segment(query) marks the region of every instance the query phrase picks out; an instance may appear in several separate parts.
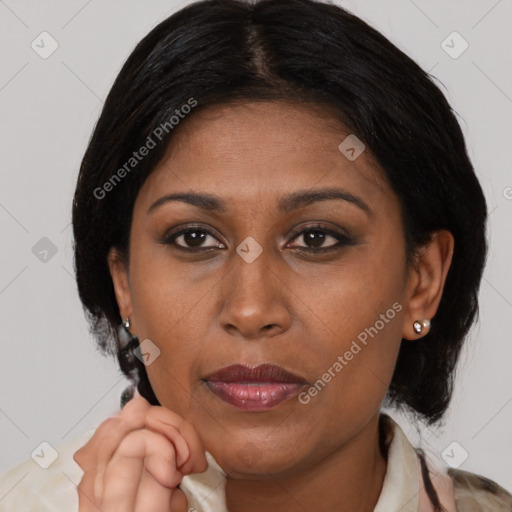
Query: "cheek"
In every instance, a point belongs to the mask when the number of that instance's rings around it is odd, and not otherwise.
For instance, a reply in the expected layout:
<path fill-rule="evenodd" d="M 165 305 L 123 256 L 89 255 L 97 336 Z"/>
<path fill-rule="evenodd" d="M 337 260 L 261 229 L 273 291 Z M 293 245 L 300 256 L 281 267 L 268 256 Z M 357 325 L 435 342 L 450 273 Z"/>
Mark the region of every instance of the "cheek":
<path fill-rule="evenodd" d="M 141 237 L 140 248 L 133 250 L 131 255 L 130 276 L 133 308 L 138 331 L 148 337 L 153 336 L 158 339 L 179 338 L 180 331 L 186 326 L 189 339 L 194 339 L 201 334 L 205 319 L 204 306 L 210 292 L 214 290 L 217 278 L 208 266 L 200 262 L 193 263 L 181 262 L 172 256 L 169 248 L 154 243 Z"/>
<path fill-rule="evenodd" d="M 137 332 L 140 342 L 148 339 L 158 347 L 159 353 L 158 358 L 146 368 L 152 386 L 159 400 L 171 409 L 182 413 L 189 407 L 187 403 L 193 383 L 191 379 L 201 353 L 201 348 L 204 344 L 208 316 L 205 307 L 208 301 L 208 290 L 212 289 L 213 283 L 195 286 L 179 266 L 170 264 L 170 258 L 148 257 L 135 253 L 131 263 L 131 280 L 132 302 Z"/>
<path fill-rule="evenodd" d="M 401 332 L 397 318 L 398 309 L 403 309 L 403 298 L 405 258 L 400 247 L 396 247 L 390 239 L 377 244 L 367 244 L 352 248 L 346 258 L 341 258 L 339 262 L 328 267 L 313 269 L 309 272 L 300 272 L 303 278 L 297 281 L 294 291 L 311 313 L 302 317 L 306 319 L 317 320 L 326 331 L 345 341 L 355 338 L 358 334 L 371 326 L 397 302 L 402 306 L 391 310 L 388 315 L 394 322 L 386 322 L 386 331 L 391 332 L 390 324 L 393 323 L 395 327 L 394 332 Z M 382 321 L 377 325 L 381 327 Z"/>
<path fill-rule="evenodd" d="M 308 332 L 314 332 L 318 345 L 323 348 L 315 353 L 318 371 L 315 389 L 311 389 L 311 396 L 304 396 L 304 401 L 310 401 L 311 406 L 327 408 L 328 404 L 336 404 L 333 411 L 343 408 L 346 412 L 358 416 L 372 410 L 379 405 L 385 395 L 391 379 L 401 341 L 404 308 L 403 285 L 405 259 L 400 247 L 396 248 L 391 241 L 376 250 L 364 248 L 335 268 L 324 279 L 315 281 L 315 285 L 303 290 L 308 309 L 315 313 L 303 316 L 307 321 L 305 328 Z M 337 421 L 335 411 L 331 421 Z"/>

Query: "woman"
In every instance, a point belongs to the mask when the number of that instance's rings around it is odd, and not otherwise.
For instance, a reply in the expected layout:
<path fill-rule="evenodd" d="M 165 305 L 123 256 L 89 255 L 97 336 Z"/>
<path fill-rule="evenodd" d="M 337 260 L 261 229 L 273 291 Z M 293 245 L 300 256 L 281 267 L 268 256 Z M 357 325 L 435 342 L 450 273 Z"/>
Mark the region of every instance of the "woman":
<path fill-rule="evenodd" d="M 477 295 L 486 257 L 486 203 L 466 151 L 462 133 L 447 101 L 425 72 L 374 29 L 339 7 L 309 0 L 265 0 L 252 4 L 235 0 L 212 0 L 189 5 L 157 26 L 135 48 L 112 87 L 82 163 L 73 205 L 76 275 L 81 300 L 102 349 L 117 356 L 121 369 L 136 385 L 124 395 L 122 411 L 62 450 L 60 468 L 68 487 L 53 482 L 52 494 L 61 493 L 61 510 L 232 512 L 302 510 L 331 511 L 512 511 L 512 496 L 492 481 L 463 471 L 435 468 L 413 448 L 392 418 L 381 413 L 382 404 L 396 405 L 431 425 L 441 420 L 450 402 L 454 369 L 462 344 L 478 310 Z M 29 483 L 35 503 L 24 510 L 50 510 L 47 479 Z"/>

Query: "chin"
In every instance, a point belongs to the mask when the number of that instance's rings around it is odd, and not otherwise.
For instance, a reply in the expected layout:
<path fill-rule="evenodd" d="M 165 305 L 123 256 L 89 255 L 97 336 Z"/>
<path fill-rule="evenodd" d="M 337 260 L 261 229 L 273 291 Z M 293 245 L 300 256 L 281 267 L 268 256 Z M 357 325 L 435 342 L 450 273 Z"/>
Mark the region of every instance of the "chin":
<path fill-rule="evenodd" d="M 218 463 L 227 474 L 234 478 L 241 479 L 263 479 L 275 477 L 277 475 L 281 475 L 285 476 L 289 471 L 292 474 L 300 463 L 300 454 L 291 447 L 298 445 L 292 442 L 288 442 L 287 446 L 281 444 L 277 446 L 273 442 L 271 447 L 268 442 L 248 441 L 243 441 L 236 443 L 231 442 L 231 446 L 235 448 L 228 451 L 221 446 L 214 449 L 210 452 Z"/>

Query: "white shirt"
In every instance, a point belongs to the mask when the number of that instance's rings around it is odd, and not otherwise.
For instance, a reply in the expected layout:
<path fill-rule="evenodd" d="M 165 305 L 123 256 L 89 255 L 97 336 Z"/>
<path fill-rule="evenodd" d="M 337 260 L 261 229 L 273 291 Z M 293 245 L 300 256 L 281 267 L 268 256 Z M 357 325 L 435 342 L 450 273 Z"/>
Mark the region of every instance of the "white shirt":
<path fill-rule="evenodd" d="M 83 472 L 73 459 L 73 454 L 89 440 L 94 433 L 93 429 L 74 439 L 57 447 L 58 457 L 47 469 L 43 469 L 32 459 L 27 460 L 0 476 L 0 512 L 78 512 L 78 496 L 76 487 L 82 478 Z M 418 457 L 414 449 L 398 425 L 388 416 L 390 434 L 388 439 L 387 468 L 380 496 L 373 512 L 432 512 L 433 509 L 425 493 Z M 189 508 L 193 507 L 199 512 L 227 512 L 225 500 L 225 474 L 210 453 L 206 452 L 208 468 L 204 473 L 185 476 L 180 486 L 188 498 Z M 432 481 L 441 499 L 443 506 L 450 512 L 457 512 L 454 499 L 453 482 L 443 469 L 436 468 Z"/>

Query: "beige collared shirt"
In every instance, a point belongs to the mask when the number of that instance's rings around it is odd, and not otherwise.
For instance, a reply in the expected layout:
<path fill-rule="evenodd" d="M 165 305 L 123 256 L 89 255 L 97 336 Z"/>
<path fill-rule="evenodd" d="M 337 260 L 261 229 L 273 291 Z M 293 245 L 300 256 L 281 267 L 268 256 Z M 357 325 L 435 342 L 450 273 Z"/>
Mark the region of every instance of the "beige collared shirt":
<path fill-rule="evenodd" d="M 76 487 L 82 478 L 83 472 L 73 459 L 73 454 L 93 436 L 94 428 L 79 437 L 57 447 L 58 458 L 45 470 L 33 460 L 29 459 L 0 476 L 0 512 L 78 512 L 78 497 Z M 381 493 L 374 512 L 435 512 L 424 487 L 418 455 L 398 425 L 391 418 L 385 417 L 388 433 L 387 469 Z M 437 468 L 431 474 L 431 480 L 439 496 L 441 503 L 448 512 L 512 512 L 512 499 L 506 491 L 493 482 L 466 472 L 450 472 Z M 227 512 L 225 500 L 225 474 L 211 455 L 207 451 L 208 468 L 205 472 L 184 477 L 180 487 L 187 496 L 190 510 L 201 512 Z"/>

